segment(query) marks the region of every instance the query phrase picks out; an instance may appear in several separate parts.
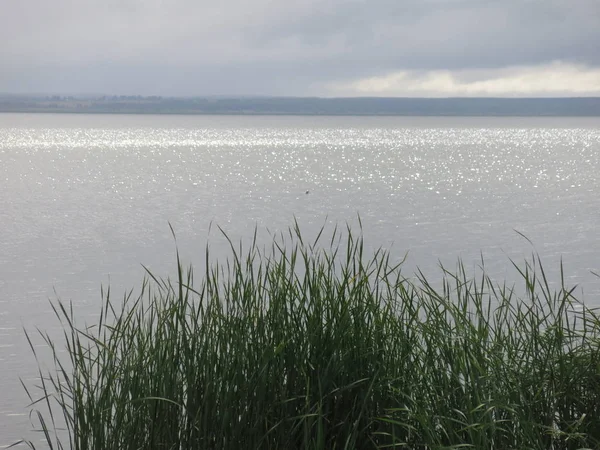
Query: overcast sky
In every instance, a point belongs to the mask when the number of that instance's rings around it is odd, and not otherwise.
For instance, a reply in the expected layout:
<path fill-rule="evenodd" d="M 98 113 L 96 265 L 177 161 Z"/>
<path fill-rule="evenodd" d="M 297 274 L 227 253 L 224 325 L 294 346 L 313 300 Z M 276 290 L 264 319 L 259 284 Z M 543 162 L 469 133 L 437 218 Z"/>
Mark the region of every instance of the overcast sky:
<path fill-rule="evenodd" d="M 0 93 L 88 93 L 158 95 L 423 96 L 600 96 L 600 0 L 0 0 Z"/>

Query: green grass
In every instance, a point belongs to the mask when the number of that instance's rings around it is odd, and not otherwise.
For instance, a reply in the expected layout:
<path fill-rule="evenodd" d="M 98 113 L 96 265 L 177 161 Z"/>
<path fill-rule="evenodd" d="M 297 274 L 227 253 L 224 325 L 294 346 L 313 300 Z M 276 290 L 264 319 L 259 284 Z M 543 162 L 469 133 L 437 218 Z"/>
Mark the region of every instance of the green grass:
<path fill-rule="evenodd" d="M 40 369 L 41 391 L 28 391 L 50 448 L 93 449 L 347 449 L 394 448 L 423 449 L 563 449 L 600 448 L 600 316 L 576 299 L 565 285 L 553 292 L 538 259 L 517 267 L 522 279 L 516 287 L 495 284 L 483 273 L 473 280 L 460 263 L 454 273 L 442 269 L 441 279 L 431 282 L 421 274 L 408 281 L 386 251 L 363 255 L 363 239 L 338 228 L 307 243 L 295 225 L 287 235 L 277 237 L 266 251 L 253 242 L 247 250 L 231 245 L 232 253 L 228 261 L 217 265 L 206 252 L 206 271 L 198 282 L 177 256 L 177 280 L 159 279 L 149 272 L 138 297 L 131 294 L 115 301 L 107 290 L 99 319 L 94 326 L 77 326 L 71 306 L 58 302 L 53 306 L 64 327 L 67 354 L 44 333 L 57 369 L 49 372 Z"/>

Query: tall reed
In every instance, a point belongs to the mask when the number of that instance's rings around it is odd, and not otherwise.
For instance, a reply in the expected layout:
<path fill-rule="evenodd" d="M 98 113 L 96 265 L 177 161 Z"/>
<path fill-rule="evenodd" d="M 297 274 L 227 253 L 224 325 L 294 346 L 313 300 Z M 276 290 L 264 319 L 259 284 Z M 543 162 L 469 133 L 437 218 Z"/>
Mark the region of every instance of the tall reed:
<path fill-rule="evenodd" d="M 78 327 L 72 307 L 61 302 L 54 303 L 56 315 L 63 322 L 68 359 L 64 360 L 59 346 L 43 333 L 58 370 L 41 373 L 41 395 L 28 391 L 38 415 L 49 448 L 94 449 L 353 449 L 384 448 L 435 449 L 467 448 L 486 449 L 561 449 L 600 448 L 600 319 L 597 312 L 578 301 L 564 284 L 553 292 L 538 259 L 519 267 L 523 286 L 498 285 L 484 274 L 471 278 L 461 264 L 455 272 L 444 270 L 435 285 L 422 274 L 409 281 L 384 249 L 365 257 L 363 239 L 337 227 L 326 240 L 322 229 L 315 241 L 305 241 L 296 224 L 285 237 L 275 238 L 266 252 L 254 240 L 246 251 L 231 244 L 232 255 L 224 264 L 213 263 L 207 250 L 203 278 L 195 283 L 192 268 L 185 269 L 177 256 L 177 280 L 161 279 L 149 272 L 137 297 L 130 293 L 116 302 L 106 290 L 98 324 Z M 63 435 L 55 429 L 65 424 Z"/>

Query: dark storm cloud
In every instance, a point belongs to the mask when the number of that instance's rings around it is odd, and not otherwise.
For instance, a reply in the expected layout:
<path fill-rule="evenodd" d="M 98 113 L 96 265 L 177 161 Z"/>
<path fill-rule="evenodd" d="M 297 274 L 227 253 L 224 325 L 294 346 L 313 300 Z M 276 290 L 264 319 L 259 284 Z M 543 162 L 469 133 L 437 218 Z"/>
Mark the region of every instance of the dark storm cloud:
<path fill-rule="evenodd" d="M 517 67 L 522 72 L 540 66 L 552 69 L 558 61 L 586 73 L 600 66 L 600 2 L 596 0 L 344 0 L 223 0 L 216 2 L 189 0 L 0 0 L 0 92 L 103 92 L 175 95 L 214 94 L 265 94 L 284 95 L 335 94 L 341 85 L 349 96 L 361 80 L 385 77 L 389 86 L 394 74 L 410 72 L 409 80 L 446 70 L 456 77 L 495 77 L 491 71 Z"/>

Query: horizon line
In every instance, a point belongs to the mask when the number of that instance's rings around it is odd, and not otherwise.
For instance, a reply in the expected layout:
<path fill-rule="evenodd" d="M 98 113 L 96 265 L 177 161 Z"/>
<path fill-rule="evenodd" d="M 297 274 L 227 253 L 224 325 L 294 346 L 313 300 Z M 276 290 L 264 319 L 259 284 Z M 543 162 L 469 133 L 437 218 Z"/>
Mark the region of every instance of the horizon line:
<path fill-rule="evenodd" d="M 88 93 L 45 92 L 29 93 L 20 93 L 0 92 L 0 97 L 34 97 L 45 96 L 101 98 L 104 97 L 111 98 L 138 98 L 149 99 L 153 98 L 158 99 L 209 99 L 213 98 L 230 99 L 302 99 L 325 100 L 368 99 L 418 100 L 559 100 L 582 99 L 600 99 L 600 95 L 586 96 L 469 96 L 433 96 L 429 97 L 423 96 L 332 96 L 290 95 L 241 94 L 215 94 L 183 95 L 137 94 L 132 93 L 128 94 Z"/>

